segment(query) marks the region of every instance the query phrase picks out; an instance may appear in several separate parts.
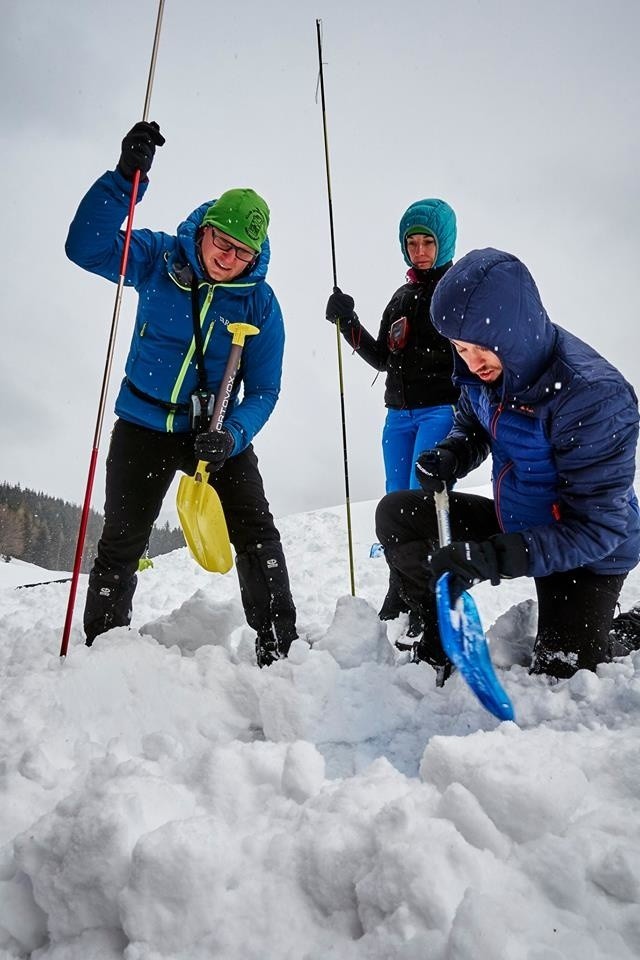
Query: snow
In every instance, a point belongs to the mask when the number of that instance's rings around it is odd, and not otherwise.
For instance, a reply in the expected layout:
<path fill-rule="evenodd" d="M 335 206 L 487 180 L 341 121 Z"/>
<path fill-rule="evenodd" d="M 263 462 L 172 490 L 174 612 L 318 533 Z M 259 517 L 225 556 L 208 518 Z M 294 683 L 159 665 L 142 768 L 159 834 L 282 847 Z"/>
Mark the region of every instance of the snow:
<path fill-rule="evenodd" d="M 499 723 L 479 705 L 457 674 L 438 690 L 431 667 L 411 664 L 391 646 L 405 619 L 382 625 L 375 615 L 387 587 L 384 558 L 369 559 L 375 502 L 352 505 L 357 597 L 351 597 L 343 507 L 280 520 L 303 639 L 294 643 L 289 660 L 258 671 L 253 655 L 253 634 L 244 621 L 235 572 L 219 578 L 199 569 L 184 549 L 158 559 L 140 575 L 132 629 L 115 629 L 86 649 L 80 630 L 86 576 L 81 577 L 68 658 L 59 660 L 69 583 L 17 590 L 15 586 L 65 576 L 15 562 L 0 564 L 1 762 L 0 780 L 0 957 L 51 960 L 331 960 L 629 960 L 640 956 L 640 653 L 556 684 L 526 672 L 536 615 L 532 581 L 524 580 L 473 589 L 501 681 L 514 703 L 517 723 Z M 639 599 L 640 573 L 633 571 L 624 587 L 623 607 Z"/>
<path fill-rule="evenodd" d="M 54 571 L 20 560 L 13 558 L 9 561 L 0 560 L 0 587 L 13 587 L 46 582 L 56 579 L 65 579 L 71 576 L 69 572 Z"/>

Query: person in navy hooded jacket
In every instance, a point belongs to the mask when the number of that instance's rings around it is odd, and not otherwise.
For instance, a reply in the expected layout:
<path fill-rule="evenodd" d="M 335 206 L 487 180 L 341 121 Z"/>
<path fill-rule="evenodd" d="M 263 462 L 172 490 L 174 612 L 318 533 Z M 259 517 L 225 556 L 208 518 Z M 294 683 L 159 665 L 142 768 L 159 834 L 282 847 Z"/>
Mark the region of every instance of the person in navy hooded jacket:
<path fill-rule="evenodd" d="M 285 331 L 280 306 L 265 279 L 270 254 L 267 233 L 270 212 L 264 200 L 251 189 L 232 189 L 201 205 L 178 228 L 176 236 L 144 229 L 132 230 L 125 282 L 139 293 L 137 313 L 123 380 L 116 401 L 116 419 L 107 459 L 105 521 L 89 583 L 84 619 L 87 645 L 108 629 L 130 623 L 137 565 L 176 471 L 193 474 L 199 459 L 208 463 L 209 481 L 219 494 L 236 554 L 236 563 L 246 619 L 256 631 L 256 657 L 261 667 L 286 654 L 296 634 L 295 611 L 280 537 L 269 508 L 251 441 L 269 418 L 279 396 Z M 140 122 L 125 136 L 116 170 L 103 174 L 85 195 L 71 224 L 66 244 L 67 256 L 78 265 L 113 282 L 118 282 L 124 239 L 121 225 L 127 215 L 132 181 L 138 168 L 142 173 L 137 201 L 143 198 L 156 147 L 165 144 L 157 123 Z M 221 432 L 207 432 L 208 418 L 192 419 L 193 397 L 204 408 L 210 406 L 198 390 L 215 394 L 223 377 L 231 345 L 228 324 L 240 321 L 259 327 L 259 334 L 247 339 L 231 403 Z M 204 370 L 199 372 L 195 323 L 200 327 Z"/>
<path fill-rule="evenodd" d="M 504 578 L 529 576 L 535 579 L 538 602 L 538 626 L 531 671 L 565 679 L 581 668 L 591 669 L 608 658 L 612 617 L 626 574 L 637 565 L 640 553 L 640 518 L 633 486 L 638 429 L 638 406 L 635 392 L 619 371 L 582 340 L 550 321 L 528 268 L 514 256 L 494 249 L 473 250 L 450 269 L 435 291 L 430 314 L 435 328 L 451 341 L 455 352 L 454 381 L 462 390 L 455 421 L 449 436 L 419 456 L 415 471 L 424 492 L 392 493 L 377 508 L 377 530 L 390 566 L 397 572 L 409 603 L 420 607 L 426 628 L 415 649 L 415 659 L 441 666 L 445 661 L 438 633 L 433 588 L 440 574 L 449 572 L 453 596 L 484 579 L 496 585 Z M 476 468 L 491 453 L 494 500 L 460 492 L 449 495 L 452 544 L 439 548 L 433 494 Z"/>
<path fill-rule="evenodd" d="M 384 403 L 387 408 L 382 440 L 387 492 L 419 487 L 413 471 L 416 457 L 424 449 L 446 436 L 453 422 L 454 408 L 458 393 L 451 380 L 452 361 L 449 343 L 434 328 L 429 319 L 430 304 L 436 286 L 452 265 L 457 234 L 456 215 L 444 200 L 432 198 L 413 202 L 401 216 L 398 236 L 402 255 L 408 267 L 405 284 L 396 290 L 383 313 L 377 338 L 372 337 L 355 314 L 353 298 L 338 288 L 329 296 L 325 317 L 332 323 L 339 323 L 341 332 L 354 351 L 376 370 L 386 372 Z M 379 614 L 382 620 L 394 619 L 405 608 L 392 573 L 388 592 Z M 420 622 L 413 616 L 408 633 L 409 638 L 421 629 Z"/>

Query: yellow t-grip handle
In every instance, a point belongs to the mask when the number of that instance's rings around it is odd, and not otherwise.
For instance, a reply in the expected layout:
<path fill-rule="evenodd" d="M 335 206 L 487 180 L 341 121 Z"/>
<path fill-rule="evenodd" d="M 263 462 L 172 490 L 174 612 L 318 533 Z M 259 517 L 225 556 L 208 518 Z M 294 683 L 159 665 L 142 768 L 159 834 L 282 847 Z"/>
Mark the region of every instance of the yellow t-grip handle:
<path fill-rule="evenodd" d="M 257 327 L 251 324 L 243 322 L 230 323 L 227 328 L 232 334 L 232 345 L 244 346 L 245 337 L 257 334 L 261 331 Z"/>

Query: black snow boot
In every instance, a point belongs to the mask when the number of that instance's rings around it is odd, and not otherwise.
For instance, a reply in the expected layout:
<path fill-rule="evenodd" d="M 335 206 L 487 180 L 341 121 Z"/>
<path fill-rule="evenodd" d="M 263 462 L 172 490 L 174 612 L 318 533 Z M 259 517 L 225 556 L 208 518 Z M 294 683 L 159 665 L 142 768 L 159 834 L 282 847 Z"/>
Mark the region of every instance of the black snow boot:
<path fill-rule="evenodd" d="M 403 652 L 412 650 L 415 645 L 416 639 L 420 637 L 424 631 L 424 624 L 422 611 L 415 609 L 409 610 L 409 618 L 406 633 L 400 637 L 395 641 L 395 645 L 398 650 Z"/>
<path fill-rule="evenodd" d="M 628 611 L 621 613 L 614 618 L 609 636 L 609 642 L 608 659 L 626 656 L 636 650 L 640 649 L 640 605 L 636 605 Z"/>
<path fill-rule="evenodd" d="M 394 570 L 390 570 L 388 591 L 378 614 L 379 619 L 382 621 L 395 620 L 402 612 L 408 612 L 409 608 L 407 603 L 401 595 L 401 584 L 399 576 Z"/>
<path fill-rule="evenodd" d="M 84 628 L 87 646 L 91 646 L 96 637 L 115 627 L 130 625 L 132 613 L 132 601 L 137 583 L 137 575 L 130 576 L 120 572 L 97 572 L 94 566 L 90 574 L 84 614 Z"/>
<path fill-rule="evenodd" d="M 436 675 L 436 686 L 441 687 L 451 675 L 455 668 L 447 656 L 440 641 L 439 633 L 437 629 L 425 630 L 412 647 L 412 662 L 417 663 L 425 662 L 434 668 Z"/>
<path fill-rule="evenodd" d="M 243 605 L 248 624 L 257 631 L 256 650 L 260 644 L 265 653 L 257 657 L 260 666 L 265 666 L 277 659 L 286 658 L 293 640 L 297 639 L 296 622 L 296 611 L 291 594 L 288 573 L 281 543 L 276 540 L 253 545 L 235 557 Z M 275 643 L 275 657 L 271 648 Z"/>
<path fill-rule="evenodd" d="M 258 667 L 262 668 L 270 665 L 275 661 L 283 658 L 279 650 L 278 643 L 271 630 L 267 631 L 262 631 L 257 634 L 255 644 L 256 659 Z"/>
<path fill-rule="evenodd" d="M 441 643 L 434 597 L 430 594 L 419 607 L 414 608 L 410 613 L 409 626 L 406 636 L 407 641 L 411 642 L 411 661 L 416 664 L 424 662 L 433 667 L 436 673 L 436 686 L 441 687 L 451 675 L 455 667 L 446 655 Z"/>
<path fill-rule="evenodd" d="M 532 662 L 529 671 L 529 675 L 545 675 L 559 680 L 571 678 L 579 668 L 578 661 L 580 656 L 574 651 L 565 651 L 551 646 L 543 641 L 537 640 L 534 647 Z"/>

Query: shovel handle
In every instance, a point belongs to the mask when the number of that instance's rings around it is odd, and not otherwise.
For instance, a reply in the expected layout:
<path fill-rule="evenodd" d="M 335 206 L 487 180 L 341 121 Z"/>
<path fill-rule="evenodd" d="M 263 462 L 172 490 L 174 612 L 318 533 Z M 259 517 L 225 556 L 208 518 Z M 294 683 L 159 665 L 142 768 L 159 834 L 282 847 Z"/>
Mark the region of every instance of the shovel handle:
<path fill-rule="evenodd" d="M 260 329 L 251 324 L 242 322 L 230 323 L 227 328 L 232 334 L 232 344 L 235 345 L 243 346 L 246 337 L 260 333 Z"/>
<path fill-rule="evenodd" d="M 248 323 L 240 322 L 229 324 L 227 328 L 232 335 L 232 344 L 224 375 L 216 399 L 213 412 L 209 426 L 209 431 L 221 431 L 239 366 L 244 343 L 247 336 L 258 334 L 260 329 Z"/>
<path fill-rule="evenodd" d="M 434 493 L 434 498 L 437 516 L 438 532 L 440 547 L 443 547 L 451 543 L 451 534 L 449 512 L 449 497 L 446 485 L 442 491 Z"/>

